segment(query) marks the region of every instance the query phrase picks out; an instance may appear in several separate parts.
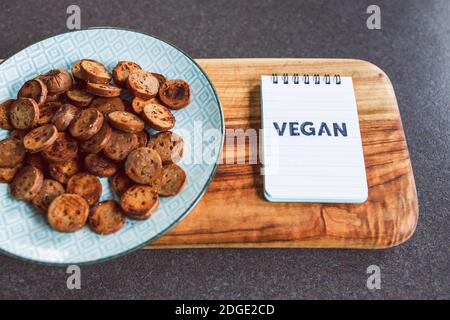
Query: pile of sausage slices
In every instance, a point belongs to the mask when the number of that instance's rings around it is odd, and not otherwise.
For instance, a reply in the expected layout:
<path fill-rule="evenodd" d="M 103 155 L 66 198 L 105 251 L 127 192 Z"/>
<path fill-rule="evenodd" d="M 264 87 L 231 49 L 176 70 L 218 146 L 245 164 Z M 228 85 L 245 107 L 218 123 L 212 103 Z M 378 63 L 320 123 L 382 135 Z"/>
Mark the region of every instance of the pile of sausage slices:
<path fill-rule="evenodd" d="M 182 138 L 171 130 L 177 120 L 171 111 L 186 107 L 190 103 L 191 95 L 189 84 L 183 80 L 169 80 L 160 74 L 143 70 L 137 63 L 130 61 L 121 61 L 110 71 L 100 62 L 89 59 L 75 61 L 70 72 L 63 69 L 55 69 L 25 82 L 17 94 L 17 99 L 10 99 L 0 104 L 0 128 L 11 131 L 9 137 L 0 142 L 0 182 L 10 183 L 10 192 L 14 198 L 32 203 L 46 218 L 51 227 L 61 232 L 75 232 L 88 223 L 93 231 L 100 234 L 110 234 L 122 229 L 127 217 L 136 220 L 147 220 L 159 205 L 159 196 L 174 196 L 182 190 L 187 181 L 186 172 L 177 164 L 183 156 L 184 143 Z M 110 177 L 110 182 L 120 201 L 112 199 L 99 202 L 102 192 L 102 184 L 98 177 Z M 156 130 L 155 134 L 149 135 L 149 128 Z"/>

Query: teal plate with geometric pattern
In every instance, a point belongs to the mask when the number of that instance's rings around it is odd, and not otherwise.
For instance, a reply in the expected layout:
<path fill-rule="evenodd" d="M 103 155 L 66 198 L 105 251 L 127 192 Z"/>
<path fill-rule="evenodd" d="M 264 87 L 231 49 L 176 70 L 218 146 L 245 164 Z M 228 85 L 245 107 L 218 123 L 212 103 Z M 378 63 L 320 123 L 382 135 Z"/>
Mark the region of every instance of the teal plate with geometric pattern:
<path fill-rule="evenodd" d="M 44 217 L 28 203 L 15 200 L 10 194 L 8 184 L 0 184 L 0 251 L 9 255 L 40 263 L 59 265 L 92 263 L 107 260 L 139 248 L 161 236 L 183 219 L 193 208 L 204 194 L 215 173 L 223 145 L 224 133 L 224 120 L 222 110 L 216 92 L 206 75 L 193 59 L 176 47 L 160 39 L 134 31 L 114 28 L 93 28 L 65 33 L 41 41 L 26 48 L 5 60 L 0 66 L 0 101 L 16 97 L 18 91 L 25 81 L 50 69 L 57 68 L 65 68 L 69 70 L 72 63 L 80 58 L 90 58 L 100 61 L 111 70 L 119 60 L 131 60 L 139 64 L 143 69 L 164 74 L 168 79 L 184 79 L 189 83 L 192 91 L 192 99 L 188 107 L 174 112 L 177 121 L 174 131 L 182 135 L 185 142 L 185 153 L 180 165 L 187 173 L 188 183 L 181 193 L 173 197 L 165 198 L 161 197 L 157 211 L 147 221 L 134 221 L 127 219 L 126 225 L 119 232 L 105 236 L 97 235 L 86 226 L 74 233 L 66 234 L 51 230 Z M 110 187 L 108 179 L 102 178 L 103 192 L 101 200 L 116 198 Z M 0 129 L 0 140 L 8 136 L 8 131 Z"/>

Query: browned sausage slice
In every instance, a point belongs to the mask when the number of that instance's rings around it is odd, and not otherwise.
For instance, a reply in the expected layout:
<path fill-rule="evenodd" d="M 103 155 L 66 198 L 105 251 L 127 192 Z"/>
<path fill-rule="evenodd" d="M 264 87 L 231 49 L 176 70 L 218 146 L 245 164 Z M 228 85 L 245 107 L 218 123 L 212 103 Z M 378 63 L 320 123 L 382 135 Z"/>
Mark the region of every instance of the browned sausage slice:
<path fill-rule="evenodd" d="M 154 150 L 150 148 L 146 147 L 142 147 L 132 151 L 129 155 L 125 163 L 125 172 L 131 179 L 137 183 L 142 184 L 150 184 L 160 178 L 162 174 L 162 163 L 161 158 L 158 153 Z"/>
<path fill-rule="evenodd" d="M 10 109 L 14 101 L 13 99 L 9 99 L 0 104 L 0 128 L 7 130 L 11 130 L 14 129 L 9 119 L 10 113 Z"/>
<path fill-rule="evenodd" d="M 164 106 L 159 104 L 149 103 L 143 107 L 142 117 L 146 120 L 150 127 L 156 130 L 161 131 L 167 131 L 173 128 L 175 125 L 176 120 L 171 111 Z"/>
<path fill-rule="evenodd" d="M 102 127 L 99 132 L 97 132 L 94 136 L 87 140 L 82 142 L 81 145 L 81 150 L 85 152 L 92 153 L 97 153 L 104 149 L 108 143 L 111 138 L 112 134 L 112 130 L 110 126 L 106 123 L 104 122 L 103 126 Z"/>
<path fill-rule="evenodd" d="M 119 97 L 105 98 L 107 97 L 98 97 L 94 99 L 90 105 L 90 107 L 95 108 L 97 108 L 101 113 L 106 114 L 109 112 L 114 111 L 125 111 L 126 107 L 124 101 Z"/>
<path fill-rule="evenodd" d="M 183 140 L 180 136 L 173 132 L 169 131 L 165 131 L 150 137 L 149 141 L 147 146 L 158 152 L 164 164 L 172 163 L 176 163 L 180 161 L 183 155 L 184 149 L 184 144 Z"/>
<path fill-rule="evenodd" d="M 149 72 L 142 70 L 137 70 L 130 73 L 127 82 L 127 86 L 130 91 L 136 96 L 140 97 L 144 99 L 150 99 L 154 97 L 158 94 L 159 86 L 158 79 Z"/>
<path fill-rule="evenodd" d="M 105 177 L 111 176 L 115 174 L 117 170 L 117 166 L 114 162 L 107 158 L 101 155 L 93 153 L 86 156 L 84 160 L 85 166 L 88 171 L 96 176 Z"/>
<path fill-rule="evenodd" d="M 22 163 L 25 157 L 25 150 L 23 146 L 22 141 L 13 137 L 11 137 L 0 141 L 0 167 L 5 168 L 11 168 L 16 166 Z"/>
<path fill-rule="evenodd" d="M 58 196 L 64 193 L 65 191 L 64 187 L 57 181 L 50 179 L 45 179 L 42 186 L 36 196 L 34 197 L 32 202 L 34 206 L 42 212 L 46 214 L 48 208 L 53 200 Z"/>
<path fill-rule="evenodd" d="M 113 190 L 120 196 L 127 190 L 135 184 L 123 171 L 119 171 L 111 178 L 111 182 Z"/>
<path fill-rule="evenodd" d="M 85 225 L 88 218 L 89 210 L 89 206 L 84 198 L 77 194 L 73 194 L 65 193 L 55 198 L 51 203 L 48 209 L 47 219 L 51 227 L 60 232 L 74 232 L 80 229 Z"/>
<path fill-rule="evenodd" d="M 94 60 L 82 60 L 80 64 L 80 69 L 81 77 L 85 80 L 89 82 L 94 83 L 105 84 L 110 82 L 112 78 L 111 74 L 105 66 L 99 62 Z"/>
<path fill-rule="evenodd" d="M 163 167 L 163 172 L 160 186 L 158 191 L 160 195 L 165 196 L 173 196 L 179 193 L 183 189 L 186 184 L 187 178 L 185 171 L 177 165 L 172 163 Z"/>
<path fill-rule="evenodd" d="M 121 199 L 121 204 L 122 208 L 129 217 L 136 218 L 147 216 L 148 218 L 148 212 L 153 213 L 156 209 L 159 202 L 159 198 L 157 194 L 152 187 L 139 185 L 135 185 L 122 194 Z"/>
<path fill-rule="evenodd" d="M 54 69 L 38 77 L 40 79 L 44 82 L 47 87 L 48 93 L 52 95 L 56 94 L 60 94 L 65 92 L 71 88 L 73 84 L 73 81 L 71 76 L 66 70 L 62 69 Z"/>
<path fill-rule="evenodd" d="M 80 162 L 78 158 L 74 158 L 63 162 L 51 162 L 49 165 L 49 173 L 52 178 L 63 184 L 67 184 L 68 180 L 74 175 L 81 171 L 81 166 Z"/>
<path fill-rule="evenodd" d="M 97 109 L 93 108 L 88 108 L 81 111 L 71 123 L 69 129 L 72 136 L 80 140 L 84 141 L 89 139 L 95 135 L 99 131 L 103 125 L 104 119 L 103 115 Z"/>
<path fill-rule="evenodd" d="M 40 152 L 48 161 L 61 162 L 67 161 L 73 158 L 77 155 L 78 149 L 78 145 L 77 141 L 68 135 L 63 132 L 59 132 L 56 141 L 51 145 L 45 149 Z"/>
<path fill-rule="evenodd" d="M 124 226 L 126 217 L 120 205 L 114 200 L 108 200 L 97 204 L 93 207 L 89 216 L 89 223 L 92 230 L 97 233 L 105 235 L 114 233 L 121 229 Z"/>
<path fill-rule="evenodd" d="M 164 104 L 168 107 L 175 110 L 180 109 L 185 107 L 189 104 L 191 97 L 191 93 L 189 84 L 183 80 L 169 80 L 162 84 L 159 90 L 159 97 Z"/>
<path fill-rule="evenodd" d="M 101 196 L 102 192 L 102 186 L 100 180 L 96 176 L 86 173 L 81 172 L 73 176 L 68 180 L 67 187 L 67 192 L 81 195 L 87 202 L 91 206 L 95 204 Z"/>
<path fill-rule="evenodd" d="M 114 81 L 117 85 L 122 86 L 120 87 L 126 86 L 127 80 L 130 73 L 131 72 L 137 70 L 141 70 L 142 68 L 137 64 L 131 61 L 119 61 L 117 65 L 113 68 L 112 73 Z"/>
<path fill-rule="evenodd" d="M 108 113 L 107 117 L 110 124 L 115 128 L 122 131 L 132 133 L 136 133 L 144 130 L 145 125 L 143 121 L 137 116 L 129 112 L 123 111 L 115 111 Z"/>
<path fill-rule="evenodd" d="M 31 201 L 37 194 L 42 186 L 43 182 L 43 173 L 38 169 L 32 166 L 25 166 L 16 174 L 12 183 L 11 184 L 11 192 L 12 196 L 19 200 Z"/>
<path fill-rule="evenodd" d="M 53 144 L 56 140 L 58 136 L 58 132 L 55 126 L 50 124 L 48 124 L 36 128 L 32 130 L 23 138 L 23 142 L 25 149 L 32 153 L 39 152 Z"/>
<path fill-rule="evenodd" d="M 63 104 L 54 115 L 51 121 L 57 128 L 60 131 L 65 131 L 69 126 L 72 121 L 77 115 L 80 111 L 78 108 L 70 104 Z"/>
<path fill-rule="evenodd" d="M 12 103 L 10 110 L 10 121 L 13 127 L 21 130 L 30 129 L 37 124 L 40 116 L 39 107 L 37 103 L 33 99 L 27 98 L 19 98 Z"/>
<path fill-rule="evenodd" d="M 112 134 L 110 139 L 108 143 L 103 150 L 104 155 L 111 159 L 115 161 L 121 161 L 125 159 L 132 150 L 136 148 L 138 142 L 136 134 L 130 133 L 125 132 L 117 130 L 112 130 Z"/>
<path fill-rule="evenodd" d="M 147 211 L 147 212 L 142 215 L 135 215 L 128 213 L 126 214 L 128 218 L 141 221 L 146 220 L 151 217 L 151 216 L 155 211 L 158 207 L 160 203 L 160 201 L 159 196 L 154 203 L 153 207 Z"/>
<path fill-rule="evenodd" d="M 62 105 L 62 103 L 60 102 L 47 102 L 45 103 L 39 107 L 39 119 L 37 124 L 40 125 L 46 124 L 50 122 L 53 117 L 58 111 Z"/>
<path fill-rule="evenodd" d="M 83 90 L 79 89 L 73 89 L 66 92 L 67 97 L 70 101 L 72 103 L 76 106 L 81 107 L 86 107 L 93 101 L 94 97 L 94 96 L 87 92 Z"/>
<path fill-rule="evenodd" d="M 86 87 L 86 91 L 96 96 L 105 97 L 116 97 L 120 96 L 122 90 L 118 87 L 110 84 L 104 84 L 92 83 L 88 82 Z"/>
<path fill-rule="evenodd" d="M 81 59 L 83 60 L 78 60 L 73 63 L 71 69 L 72 74 L 73 76 L 76 80 L 78 84 L 85 84 L 88 80 L 83 78 L 83 75 L 81 69 L 81 63 L 86 60 L 86 61 L 90 61 L 96 63 L 98 63 L 94 60 L 88 59 Z"/>
<path fill-rule="evenodd" d="M 29 80 L 22 86 L 18 93 L 18 98 L 28 98 L 32 99 L 39 105 L 41 105 L 45 103 L 47 98 L 48 90 L 47 92 L 47 87 L 44 82 L 40 79 L 38 78 L 34 78 L 36 79 Z"/>

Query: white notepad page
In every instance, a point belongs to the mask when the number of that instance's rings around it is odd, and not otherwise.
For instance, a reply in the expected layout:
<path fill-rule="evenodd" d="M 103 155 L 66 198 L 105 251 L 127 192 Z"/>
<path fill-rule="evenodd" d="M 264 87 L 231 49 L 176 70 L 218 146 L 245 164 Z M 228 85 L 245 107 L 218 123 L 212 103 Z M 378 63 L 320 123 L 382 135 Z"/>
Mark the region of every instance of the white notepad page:
<path fill-rule="evenodd" d="M 278 83 L 274 83 L 274 78 L 270 76 L 261 76 L 263 146 L 263 168 L 265 197 L 271 201 L 325 202 L 346 203 L 361 203 L 367 199 L 368 190 L 358 116 L 353 86 L 352 77 L 340 77 L 340 85 L 334 76 L 328 85 L 322 76 L 318 85 L 311 77 L 309 84 L 305 84 L 302 78 L 296 84 L 290 76 L 287 83 L 278 75 Z"/>

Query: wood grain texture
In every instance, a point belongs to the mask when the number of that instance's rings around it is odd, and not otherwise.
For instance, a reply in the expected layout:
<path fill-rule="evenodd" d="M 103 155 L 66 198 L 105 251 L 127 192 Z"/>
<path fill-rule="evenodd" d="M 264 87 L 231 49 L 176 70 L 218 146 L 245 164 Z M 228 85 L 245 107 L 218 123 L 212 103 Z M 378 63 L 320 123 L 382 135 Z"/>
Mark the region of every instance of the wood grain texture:
<path fill-rule="evenodd" d="M 272 203 L 265 200 L 262 193 L 262 178 L 259 164 L 221 164 L 208 190 L 200 202 L 186 218 L 167 234 L 151 244 L 146 248 L 213 247 L 289 247 L 382 248 L 395 246 L 409 239 L 415 230 L 418 218 L 418 204 L 415 184 L 405 137 L 394 91 L 389 79 L 384 72 L 374 65 L 362 60 L 338 59 L 201 59 L 196 60 L 206 72 L 218 94 L 223 107 L 226 129 L 260 129 L 260 75 L 276 73 L 339 74 L 343 76 L 352 76 L 358 109 L 369 189 L 369 199 L 362 204 L 278 203 Z M 223 157 L 228 153 L 225 145 Z"/>

